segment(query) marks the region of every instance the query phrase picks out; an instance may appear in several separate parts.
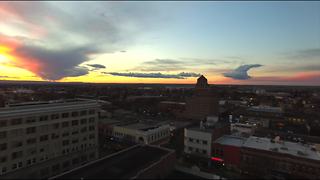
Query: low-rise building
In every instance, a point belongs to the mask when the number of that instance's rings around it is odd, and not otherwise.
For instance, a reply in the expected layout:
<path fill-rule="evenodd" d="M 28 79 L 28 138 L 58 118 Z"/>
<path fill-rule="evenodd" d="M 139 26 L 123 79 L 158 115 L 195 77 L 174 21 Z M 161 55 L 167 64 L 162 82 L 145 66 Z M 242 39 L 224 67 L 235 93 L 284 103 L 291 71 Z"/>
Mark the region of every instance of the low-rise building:
<path fill-rule="evenodd" d="M 169 141 L 170 137 L 170 127 L 169 123 L 162 122 L 148 121 L 144 121 L 146 122 L 141 122 L 133 123 L 122 125 L 117 125 L 113 127 L 113 137 L 119 140 L 121 140 L 139 143 L 148 144 L 161 144 Z"/>

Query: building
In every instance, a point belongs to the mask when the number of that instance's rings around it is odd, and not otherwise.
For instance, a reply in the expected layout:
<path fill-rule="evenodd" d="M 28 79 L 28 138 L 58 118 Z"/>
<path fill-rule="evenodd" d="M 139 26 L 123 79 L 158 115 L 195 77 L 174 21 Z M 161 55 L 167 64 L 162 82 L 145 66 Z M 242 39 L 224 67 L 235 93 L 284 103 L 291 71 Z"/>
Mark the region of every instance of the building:
<path fill-rule="evenodd" d="M 243 173 L 255 177 L 264 178 L 289 179 L 287 178 L 308 179 L 318 179 L 320 176 L 320 155 L 315 146 L 313 145 L 280 140 L 279 136 L 273 139 L 251 136 L 247 138 L 232 136 L 223 136 L 215 141 L 213 148 L 214 157 L 222 160 L 226 166 L 236 169 Z"/>
<path fill-rule="evenodd" d="M 163 148 L 164 147 L 145 145 L 136 145 L 126 149 L 114 154 L 102 158 L 87 164 L 81 167 L 50 178 L 51 179 L 116 179 L 163 179 L 169 175 L 174 168 L 176 159 L 174 150 Z"/>
<path fill-rule="evenodd" d="M 37 102 L 10 105 L 4 108 L 0 108 L 0 178 L 8 178 L 12 179 L 19 178 L 46 178 L 53 175 L 78 166 L 97 157 L 97 116 L 100 106 L 96 101 L 90 100 L 75 99 L 66 101 L 54 101 L 35 103 Z"/>
<path fill-rule="evenodd" d="M 201 120 L 199 127 L 195 127 L 185 128 L 184 135 L 185 136 L 184 143 L 184 153 L 188 155 L 190 155 L 194 157 L 200 157 L 200 161 L 210 161 L 211 158 L 213 154 L 212 149 L 212 144 L 213 144 L 215 140 L 224 135 L 230 133 L 230 128 L 228 124 L 229 123 L 219 122 L 217 117 L 214 118 L 210 116 L 204 124 Z"/>
<path fill-rule="evenodd" d="M 115 125 L 113 128 L 113 137 L 119 140 L 127 141 L 131 142 L 147 144 L 162 144 L 168 142 L 170 138 L 170 127 L 169 123 L 161 122 L 149 121 L 145 121 L 143 122 L 137 122 L 121 125 Z"/>
<path fill-rule="evenodd" d="M 241 135 L 253 135 L 256 128 L 256 124 L 252 123 L 232 123 L 230 124 L 231 132 L 233 133 Z"/>
<path fill-rule="evenodd" d="M 195 91 L 193 97 L 192 97 L 186 101 L 186 109 L 182 116 L 187 119 L 191 119 L 197 121 L 205 120 L 207 116 L 218 116 L 219 114 L 219 102 L 218 98 L 216 94 L 212 93 L 212 90 L 209 85 L 206 78 L 202 75 L 197 79 L 197 83 L 195 87 Z"/>
<path fill-rule="evenodd" d="M 236 170 L 239 170 L 241 161 L 241 148 L 246 139 L 247 138 L 237 136 L 229 135 L 224 135 L 215 141 L 213 145 L 213 156 L 211 157 L 218 158 L 219 158 L 223 160 L 227 168 L 232 168 Z"/>

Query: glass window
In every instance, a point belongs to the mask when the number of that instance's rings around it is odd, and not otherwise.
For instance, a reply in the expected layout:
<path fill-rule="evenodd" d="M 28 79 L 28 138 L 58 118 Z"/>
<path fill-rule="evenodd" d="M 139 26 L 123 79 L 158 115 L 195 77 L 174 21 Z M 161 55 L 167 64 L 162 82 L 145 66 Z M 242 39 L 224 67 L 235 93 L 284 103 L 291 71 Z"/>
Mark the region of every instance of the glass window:
<path fill-rule="evenodd" d="M 17 125 L 22 124 L 22 118 L 15 118 L 17 119 L 12 119 L 11 121 L 11 125 Z"/>

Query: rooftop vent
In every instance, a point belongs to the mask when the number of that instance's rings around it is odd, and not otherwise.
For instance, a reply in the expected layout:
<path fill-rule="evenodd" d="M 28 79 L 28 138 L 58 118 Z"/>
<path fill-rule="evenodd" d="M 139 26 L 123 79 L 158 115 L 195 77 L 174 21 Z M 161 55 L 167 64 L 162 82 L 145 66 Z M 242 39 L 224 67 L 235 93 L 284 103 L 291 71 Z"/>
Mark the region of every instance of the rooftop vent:
<path fill-rule="evenodd" d="M 298 156 L 299 155 L 306 156 L 308 154 L 306 153 L 301 151 L 297 151 Z"/>
<path fill-rule="evenodd" d="M 286 147 L 282 147 L 279 149 L 284 150 L 286 150 L 287 152 L 288 148 Z"/>
<path fill-rule="evenodd" d="M 278 150 L 278 148 L 270 148 L 270 150 L 275 151 L 277 152 Z"/>

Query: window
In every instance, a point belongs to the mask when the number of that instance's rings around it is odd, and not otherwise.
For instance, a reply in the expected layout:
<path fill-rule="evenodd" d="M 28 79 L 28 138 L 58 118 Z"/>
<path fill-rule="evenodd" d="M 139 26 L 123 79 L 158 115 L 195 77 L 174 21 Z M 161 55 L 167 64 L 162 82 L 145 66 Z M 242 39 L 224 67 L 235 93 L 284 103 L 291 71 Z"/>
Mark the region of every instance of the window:
<path fill-rule="evenodd" d="M 27 144 L 35 144 L 37 140 L 36 138 L 29 138 L 31 139 L 27 139 L 26 143 L 27 141 Z"/>
<path fill-rule="evenodd" d="M 78 112 L 76 111 L 75 111 L 71 113 L 72 118 L 73 117 L 77 117 L 78 116 Z"/>
<path fill-rule="evenodd" d="M 4 144 L 0 144 L 0 151 L 3 151 L 7 149 L 7 143 L 2 143 Z"/>
<path fill-rule="evenodd" d="M 91 139 L 95 138 L 95 134 L 90 134 L 89 137 L 89 139 Z"/>
<path fill-rule="evenodd" d="M 203 154 L 207 154 L 207 151 L 206 150 L 202 150 L 202 152 Z"/>
<path fill-rule="evenodd" d="M 42 116 L 40 116 L 39 119 L 39 121 L 47 121 L 48 120 L 48 116 L 46 115 Z"/>
<path fill-rule="evenodd" d="M 64 132 L 62 135 L 62 137 L 64 137 L 69 136 L 69 132 Z"/>
<path fill-rule="evenodd" d="M 93 126 L 89 126 L 89 131 L 91 131 L 95 130 L 95 127 Z"/>
<path fill-rule="evenodd" d="M 36 117 L 27 117 L 26 119 L 26 123 L 31 123 L 36 122 Z"/>
<path fill-rule="evenodd" d="M 6 171 L 6 167 L 3 167 L 2 170 L 3 175 L 5 172 L 6 174 L 7 169 Z"/>
<path fill-rule="evenodd" d="M 95 118 L 93 117 L 91 118 L 89 118 L 89 123 L 94 123 L 95 122 Z"/>
<path fill-rule="evenodd" d="M 73 135 L 78 134 L 79 133 L 78 129 L 77 131 L 73 131 L 72 134 Z"/>
<path fill-rule="evenodd" d="M 81 124 L 86 124 L 87 123 L 87 119 L 81 119 Z"/>
<path fill-rule="evenodd" d="M 193 139 L 191 138 L 188 139 L 190 140 L 188 141 L 193 142 Z"/>
<path fill-rule="evenodd" d="M 69 140 L 63 140 L 62 143 L 63 146 L 69 145 Z"/>
<path fill-rule="evenodd" d="M 22 119 L 20 118 L 15 118 L 17 119 L 12 119 L 11 121 L 11 125 L 17 125 L 22 124 Z"/>
<path fill-rule="evenodd" d="M 80 116 L 84 116 L 87 115 L 87 111 L 86 110 L 82 110 L 80 113 Z"/>
<path fill-rule="evenodd" d="M 94 109 L 90 109 L 92 110 L 89 110 L 89 113 L 90 115 L 95 114 L 95 110 Z"/>
<path fill-rule="evenodd" d="M 12 148 L 17 148 L 22 146 L 23 144 L 23 142 L 21 141 L 14 141 L 16 142 L 12 142 Z"/>
<path fill-rule="evenodd" d="M 59 138 L 59 134 L 54 133 L 52 134 L 51 135 L 51 139 L 55 139 Z"/>
<path fill-rule="evenodd" d="M 68 127 L 69 126 L 69 122 L 62 122 L 62 127 Z"/>
<path fill-rule="evenodd" d="M 0 127 L 6 127 L 7 125 L 7 120 L 0 120 Z"/>
<path fill-rule="evenodd" d="M 26 134 L 31 134 L 36 132 L 36 127 L 28 127 L 30 128 L 26 128 Z"/>
<path fill-rule="evenodd" d="M 207 141 L 205 140 L 201 141 L 203 142 L 203 144 L 207 145 Z"/>
<path fill-rule="evenodd" d="M 192 147 L 188 147 L 188 150 L 191 151 L 194 149 Z"/>
<path fill-rule="evenodd" d="M 82 129 L 81 127 L 81 132 L 83 133 L 87 131 L 87 127 L 83 127 Z"/>
<path fill-rule="evenodd" d="M 197 138 L 196 143 L 199 143 L 199 140 Z"/>
<path fill-rule="evenodd" d="M 13 152 L 12 155 L 12 159 L 16 159 L 22 157 L 23 155 L 23 151 L 19 151 L 17 152 Z"/>
<path fill-rule="evenodd" d="M 21 129 L 14 129 L 10 131 L 10 136 L 17 137 L 26 135 L 23 133 L 25 132 L 23 128 L 19 128 Z"/>
<path fill-rule="evenodd" d="M 72 122 L 72 126 L 75 126 L 79 124 L 79 121 L 77 120 L 73 120 Z"/>
<path fill-rule="evenodd" d="M 59 119 L 59 114 L 52 114 L 51 117 L 52 120 Z"/>
<path fill-rule="evenodd" d="M 62 113 L 62 118 L 68 118 L 69 117 L 69 113 Z"/>
<path fill-rule="evenodd" d="M 45 141 L 49 140 L 48 139 L 48 135 L 42 135 L 44 136 L 40 136 L 40 142 Z"/>
<path fill-rule="evenodd" d="M 0 139 L 3 139 L 7 137 L 7 132 L 5 131 L 1 132 L 0 133 Z"/>
<path fill-rule="evenodd" d="M 73 140 L 72 139 L 72 144 L 78 143 L 80 141 L 77 139 Z"/>
<path fill-rule="evenodd" d="M 58 123 L 56 123 L 52 125 L 53 129 L 58 129 L 60 124 Z"/>
<path fill-rule="evenodd" d="M 1 158 L 0 156 L 0 161 L 1 163 L 5 163 L 7 161 L 7 157 L 6 156 L 2 156 Z"/>

